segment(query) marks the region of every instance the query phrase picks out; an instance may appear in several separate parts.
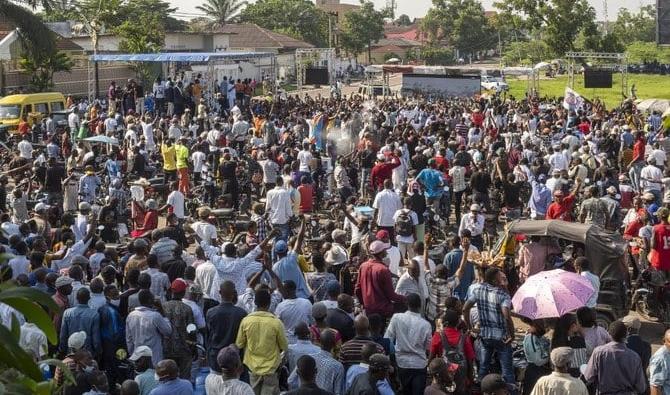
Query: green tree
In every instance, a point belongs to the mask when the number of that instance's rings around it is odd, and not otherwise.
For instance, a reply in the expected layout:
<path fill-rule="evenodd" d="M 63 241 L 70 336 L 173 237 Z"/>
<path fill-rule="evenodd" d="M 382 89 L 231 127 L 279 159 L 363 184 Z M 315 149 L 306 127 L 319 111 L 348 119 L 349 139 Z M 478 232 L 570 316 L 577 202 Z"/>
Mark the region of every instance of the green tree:
<path fill-rule="evenodd" d="M 72 61 L 65 53 L 52 51 L 49 52 L 37 53 L 33 51 L 28 51 L 28 55 L 20 60 L 20 65 L 24 73 L 31 76 L 30 84 L 31 88 L 38 92 L 49 91 L 54 87 L 53 78 L 55 72 L 70 71 L 73 65 Z"/>
<path fill-rule="evenodd" d="M 412 24 L 412 22 L 409 16 L 405 14 L 402 14 L 398 16 L 394 23 L 399 26 L 408 26 Z"/>
<path fill-rule="evenodd" d="M 484 14 L 484 10 L 480 2 L 476 0 L 435 0 L 425 19 L 422 24 L 423 28 L 428 34 L 429 40 L 434 44 L 443 39 L 447 39 L 449 43 L 458 49 L 464 55 L 472 55 L 479 51 L 495 47 L 497 43 L 497 36 L 493 37 L 493 31 L 488 20 Z"/>
<path fill-rule="evenodd" d="M 616 20 L 611 26 L 611 32 L 615 35 L 625 44 L 629 44 L 637 41 L 642 42 L 651 42 L 655 41 L 656 29 L 656 25 L 655 21 L 656 15 L 656 11 L 654 5 L 647 5 L 640 8 L 637 13 L 633 13 L 625 8 L 620 8 Z"/>
<path fill-rule="evenodd" d="M 556 55 L 562 56 L 566 52 L 576 49 L 575 40 L 582 31 L 595 27 L 595 11 L 587 0 L 502 0 L 493 4 L 506 15 L 518 14 L 522 17 L 518 20 L 523 23 L 523 28 L 533 33 L 534 36 L 543 39 Z"/>
<path fill-rule="evenodd" d="M 367 46 L 368 52 L 368 59 L 370 62 L 371 56 L 371 49 L 372 45 L 384 37 L 383 33 L 384 29 L 384 21 L 385 13 L 381 11 L 375 10 L 374 5 L 371 1 L 365 1 L 361 0 L 361 5 L 360 9 L 346 13 L 344 19 L 340 41 L 343 49 L 355 57 L 361 53 Z"/>
<path fill-rule="evenodd" d="M 509 66 L 518 65 L 533 65 L 539 62 L 552 58 L 553 54 L 550 48 L 544 41 L 538 40 L 533 40 L 529 41 L 523 41 L 513 42 L 505 46 L 503 53 L 503 60 L 504 64 Z"/>
<path fill-rule="evenodd" d="M 33 359 L 19 344 L 20 334 L 20 327 L 17 319 L 13 316 L 10 329 L 0 325 L 0 374 L 0 393 L 7 394 L 29 394 L 48 395 L 59 392 L 52 380 L 44 381 L 40 369 Z M 15 309 L 24 316 L 27 321 L 33 323 L 44 333 L 51 344 L 57 344 L 57 335 L 51 319 L 47 313 L 56 311 L 57 307 L 54 301 L 44 293 L 30 288 L 20 287 L 11 282 L 1 282 L 0 287 L 0 302 Z M 41 361 L 50 365 L 64 366 L 61 361 L 53 360 Z M 64 371 L 69 382 L 73 382 L 73 376 L 66 367 Z"/>
<path fill-rule="evenodd" d="M 137 53 L 146 53 L 159 52 L 164 45 L 165 37 L 165 32 L 164 25 L 159 14 L 140 9 L 137 12 L 128 14 L 128 18 L 119 26 L 113 30 L 121 39 L 119 46 L 120 52 Z M 150 81 L 153 68 L 151 64 L 143 63 L 133 63 L 133 67 L 142 81 L 146 83 Z"/>
<path fill-rule="evenodd" d="M 653 42 L 636 41 L 630 44 L 626 47 L 626 52 L 629 62 L 635 64 L 658 62 L 661 63 L 670 63 L 670 48 L 663 47 L 659 47 Z"/>
<path fill-rule="evenodd" d="M 212 23 L 212 27 L 219 28 L 227 23 L 235 21 L 238 17 L 238 15 L 243 7 L 247 5 L 247 1 L 233 0 L 207 0 L 201 5 L 195 8 L 208 15 Z"/>
<path fill-rule="evenodd" d="M 455 56 L 453 50 L 448 48 L 440 47 L 435 47 L 427 46 L 421 48 L 420 52 L 420 56 L 422 60 L 424 60 L 427 65 L 446 65 L 453 64 L 455 60 Z"/>
<path fill-rule="evenodd" d="M 254 23 L 264 28 L 286 34 L 292 37 L 306 41 L 318 47 L 325 47 L 328 42 L 328 15 L 323 11 L 317 8 L 311 0 L 260 0 L 248 5 L 240 14 L 240 22 Z"/>
<path fill-rule="evenodd" d="M 48 11 L 53 8 L 53 0 L 0 0 L 0 18 L 4 18 L 19 29 L 20 36 L 26 45 L 31 47 L 37 52 L 50 52 L 54 50 L 55 46 L 55 35 L 46 26 L 38 16 L 29 9 L 24 7 L 25 5 L 35 10 L 38 6 Z"/>

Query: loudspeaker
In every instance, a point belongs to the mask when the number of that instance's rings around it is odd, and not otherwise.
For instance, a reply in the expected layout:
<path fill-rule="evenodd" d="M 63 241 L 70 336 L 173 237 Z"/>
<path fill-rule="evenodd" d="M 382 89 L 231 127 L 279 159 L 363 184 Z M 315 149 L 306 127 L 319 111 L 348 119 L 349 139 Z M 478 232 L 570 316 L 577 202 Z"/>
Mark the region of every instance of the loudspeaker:
<path fill-rule="evenodd" d="M 584 69 L 584 88 L 612 88 L 612 70 L 590 69 Z"/>
<path fill-rule="evenodd" d="M 657 44 L 662 45 L 670 45 L 670 0 L 657 0 L 656 3 L 657 8 L 656 29 L 656 38 Z"/>
<path fill-rule="evenodd" d="M 315 67 L 305 68 L 305 85 L 329 85 L 329 74 L 327 68 Z"/>

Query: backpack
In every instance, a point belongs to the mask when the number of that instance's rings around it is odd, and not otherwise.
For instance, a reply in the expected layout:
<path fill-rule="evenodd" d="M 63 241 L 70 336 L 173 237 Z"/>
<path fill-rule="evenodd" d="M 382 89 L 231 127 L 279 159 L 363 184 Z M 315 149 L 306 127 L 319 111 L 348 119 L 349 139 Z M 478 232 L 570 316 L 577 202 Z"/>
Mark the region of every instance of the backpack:
<path fill-rule="evenodd" d="M 410 210 L 402 210 L 396 220 L 395 226 L 395 230 L 397 234 L 404 237 L 408 237 L 414 235 L 414 225 L 410 215 Z"/>
<path fill-rule="evenodd" d="M 443 359 L 447 365 L 452 370 L 451 366 L 454 365 L 454 384 L 456 385 L 456 389 L 455 393 L 458 394 L 466 393 L 465 390 L 468 369 L 467 362 L 464 352 L 464 346 L 467 335 L 461 332 L 458 343 L 455 347 L 450 345 L 443 329 L 440 334 L 443 350 Z"/>

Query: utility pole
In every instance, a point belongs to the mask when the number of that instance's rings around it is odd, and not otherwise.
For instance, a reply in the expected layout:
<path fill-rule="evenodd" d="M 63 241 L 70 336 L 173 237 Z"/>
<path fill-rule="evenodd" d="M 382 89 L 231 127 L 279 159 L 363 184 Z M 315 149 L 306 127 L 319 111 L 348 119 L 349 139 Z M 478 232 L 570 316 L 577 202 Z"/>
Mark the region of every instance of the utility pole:
<path fill-rule="evenodd" d="M 395 19 L 395 11 L 396 5 L 395 0 L 387 0 L 387 8 L 390 12 L 390 17 L 393 22 Z"/>

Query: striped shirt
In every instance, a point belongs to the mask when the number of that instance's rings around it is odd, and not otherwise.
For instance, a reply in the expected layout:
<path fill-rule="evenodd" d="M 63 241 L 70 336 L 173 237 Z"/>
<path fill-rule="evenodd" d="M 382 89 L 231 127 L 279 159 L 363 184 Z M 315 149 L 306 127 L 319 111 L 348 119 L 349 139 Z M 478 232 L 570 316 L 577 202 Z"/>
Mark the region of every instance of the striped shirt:
<path fill-rule="evenodd" d="M 363 362 L 363 358 L 361 354 L 363 347 L 367 344 L 371 344 L 375 345 L 377 349 L 376 353 L 384 354 L 384 348 L 373 340 L 371 337 L 363 336 L 357 336 L 342 345 L 339 356 L 339 361 L 344 365 L 345 369 L 353 365 Z"/>

